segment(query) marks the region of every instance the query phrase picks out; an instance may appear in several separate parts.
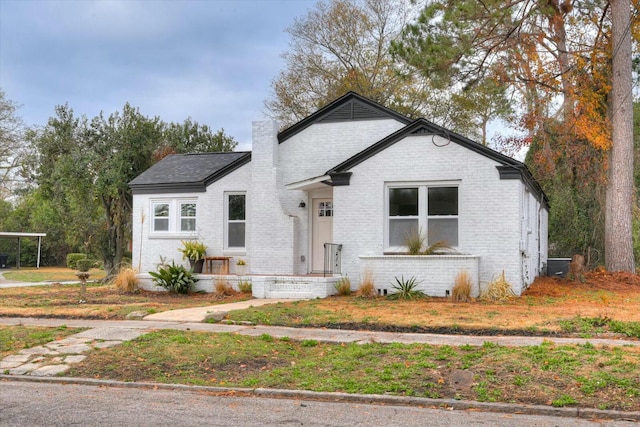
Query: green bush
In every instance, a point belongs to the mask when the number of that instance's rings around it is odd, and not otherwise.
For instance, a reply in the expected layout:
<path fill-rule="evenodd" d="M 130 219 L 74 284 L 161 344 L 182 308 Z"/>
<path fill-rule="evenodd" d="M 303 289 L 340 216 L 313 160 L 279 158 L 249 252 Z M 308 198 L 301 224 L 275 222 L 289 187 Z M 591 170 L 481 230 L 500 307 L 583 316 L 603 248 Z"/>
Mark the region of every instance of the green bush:
<path fill-rule="evenodd" d="M 173 293 L 187 294 L 199 279 L 193 278 L 193 274 L 182 265 L 176 265 L 173 261 L 171 265 L 161 268 L 156 272 L 149 272 L 153 279 L 152 279 L 155 284 L 164 288 Z"/>
<path fill-rule="evenodd" d="M 76 264 L 76 269 L 82 272 L 87 272 L 93 265 L 94 261 L 87 258 L 83 259 L 78 259 L 75 264 Z"/>
<path fill-rule="evenodd" d="M 67 267 L 73 269 L 77 269 L 77 261 L 82 259 L 86 259 L 87 258 L 87 254 L 83 253 L 68 253 L 66 257 L 66 263 Z"/>

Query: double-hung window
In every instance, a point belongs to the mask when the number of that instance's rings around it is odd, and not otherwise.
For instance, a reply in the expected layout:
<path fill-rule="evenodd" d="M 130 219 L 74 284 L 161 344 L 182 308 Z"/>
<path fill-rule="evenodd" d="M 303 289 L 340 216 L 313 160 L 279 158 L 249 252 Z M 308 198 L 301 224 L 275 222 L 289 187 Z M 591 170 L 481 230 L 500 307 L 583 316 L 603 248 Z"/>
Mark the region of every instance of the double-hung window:
<path fill-rule="evenodd" d="M 152 202 L 153 222 L 153 232 L 168 232 L 170 223 L 170 204 L 165 202 Z"/>
<path fill-rule="evenodd" d="M 246 193 L 225 193 L 226 204 L 225 215 L 226 219 L 225 230 L 225 249 L 234 250 L 245 250 L 246 224 Z"/>
<path fill-rule="evenodd" d="M 421 232 L 425 238 L 425 243 L 429 246 L 439 241 L 443 241 L 447 245 L 455 248 L 458 244 L 458 187 L 453 185 L 436 185 L 423 183 L 415 184 L 387 184 L 386 211 L 387 215 L 385 239 L 385 249 L 394 252 L 403 252 L 407 250 L 407 240 L 410 236 Z"/>
<path fill-rule="evenodd" d="M 181 235 L 192 234 L 196 232 L 197 224 L 196 220 L 197 204 L 196 200 L 164 199 L 151 201 L 151 232 L 165 235 L 172 234 Z"/>

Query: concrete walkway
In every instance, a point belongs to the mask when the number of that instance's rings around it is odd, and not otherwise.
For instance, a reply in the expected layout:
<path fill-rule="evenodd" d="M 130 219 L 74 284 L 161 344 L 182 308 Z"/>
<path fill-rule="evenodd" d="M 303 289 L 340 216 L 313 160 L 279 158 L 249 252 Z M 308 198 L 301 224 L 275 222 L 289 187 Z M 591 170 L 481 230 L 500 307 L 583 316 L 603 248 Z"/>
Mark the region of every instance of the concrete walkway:
<path fill-rule="evenodd" d="M 143 320 L 154 321 L 183 322 L 202 322 L 209 318 L 213 318 L 218 321 L 223 319 L 226 314 L 230 311 L 244 309 L 252 307 L 257 307 L 269 304 L 276 304 L 282 302 L 289 302 L 292 300 L 276 299 L 253 299 L 249 300 L 225 304 L 220 304 L 211 306 L 190 308 L 166 311 L 145 316 Z"/>
<path fill-rule="evenodd" d="M 55 283 L 66 284 L 72 284 L 79 283 L 79 280 L 71 281 L 55 281 L 33 282 L 21 282 L 9 280 L 4 278 L 2 273 L 0 270 L 0 289 L 5 288 L 23 287 L 40 286 L 51 285 Z"/>

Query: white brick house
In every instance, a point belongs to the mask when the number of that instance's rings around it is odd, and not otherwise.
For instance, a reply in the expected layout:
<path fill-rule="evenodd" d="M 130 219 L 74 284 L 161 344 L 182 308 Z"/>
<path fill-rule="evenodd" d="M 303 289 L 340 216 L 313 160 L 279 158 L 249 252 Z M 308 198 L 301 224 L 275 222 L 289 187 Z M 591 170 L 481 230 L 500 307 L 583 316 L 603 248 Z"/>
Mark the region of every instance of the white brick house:
<path fill-rule="evenodd" d="M 238 257 L 247 261 L 247 276 L 242 280 L 251 280 L 256 297 L 284 296 L 299 297 L 325 296 L 333 292 L 333 282 L 341 275 L 348 275 L 355 288 L 366 271 L 371 274 L 380 293 L 389 292 L 395 277 L 417 277 L 426 293 L 435 296 L 447 296 L 459 271 L 467 271 L 476 285 L 476 293 L 502 271 L 518 295 L 542 272 L 547 260 L 548 201 L 524 164 L 422 119 L 412 120 L 351 92 L 279 134 L 276 122 L 254 122 L 252 152 L 215 153 L 169 156 L 130 182 L 133 193 L 133 262 L 148 283 L 146 272 L 154 270 L 161 256 L 182 263 L 178 249 L 184 239 L 199 239 L 208 246 L 207 255 L 232 257 L 232 274 Z M 424 231 L 428 241 L 445 240 L 456 252 L 448 255 L 406 256 L 405 238 L 410 229 Z M 212 276 L 201 275 L 203 290 L 212 287 Z M 330 271 L 328 280 L 312 274 Z M 324 243 L 342 245 L 337 255 L 329 250 L 339 248 Z"/>

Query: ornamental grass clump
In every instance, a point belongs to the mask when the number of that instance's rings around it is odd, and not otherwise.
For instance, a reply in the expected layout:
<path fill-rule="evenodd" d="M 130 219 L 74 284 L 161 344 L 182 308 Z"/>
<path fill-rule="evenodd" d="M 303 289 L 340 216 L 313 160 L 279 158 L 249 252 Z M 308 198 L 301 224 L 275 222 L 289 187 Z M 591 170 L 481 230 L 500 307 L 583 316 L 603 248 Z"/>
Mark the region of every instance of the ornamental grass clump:
<path fill-rule="evenodd" d="M 238 288 L 241 293 L 247 294 L 251 294 L 252 292 L 252 283 L 249 281 L 245 280 L 238 282 Z"/>
<path fill-rule="evenodd" d="M 407 300 L 417 299 L 427 297 L 422 290 L 417 289 L 420 284 L 415 277 L 405 280 L 403 275 L 400 280 L 395 276 L 396 283 L 391 283 L 392 287 L 395 291 L 388 296 L 389 299 L 396 300 L 400 299 Z"/>
<path fill-rule="evenodd" d="M 472 285 L 470 276 L 467 271 L 462 271 L 456 276 L 452 290 L 452 300 L 458 302 L 469 302 L 471 298 Z"/>
<path fill-rule="evenodd" d="M 505 301 L 510 299 L 515 296 L 511 284 L 506 280 L 504 270 L 501 275 L 488 284 L 488 285 L 480 294 L 479 299 L 485 301 Z"/>
<path fill-rule="evenodd" d="M 350 279 L 346 276 L 342 276 L 334 285 L 335 288 L 339 296 L 349 296 L 351 293 L 351 284 Z"/>
<path fill-rule="evenodd" d="M 363 298 L 373 298 L 377 297 L 377 292 L 376 290 L 372 272 L 366 269 L 362 277 L 359 288 L 356 292 L 356 296 Z"/>
<path fill-rule="evenodd" d="M 225 279 L 218 277 L 215 281 L 215 294 L 218 296 L 231 296 L 237 294 L 237 293 L 229 283 Z"/>
<path fill-rule="evenodd" d="M 139 291 L 137 275 L 137 271 L 132 268 L 122 268 L 112 281 L 112 283 L 118 290 L 121 293 L 129 294 L 138 293 Z"/>

